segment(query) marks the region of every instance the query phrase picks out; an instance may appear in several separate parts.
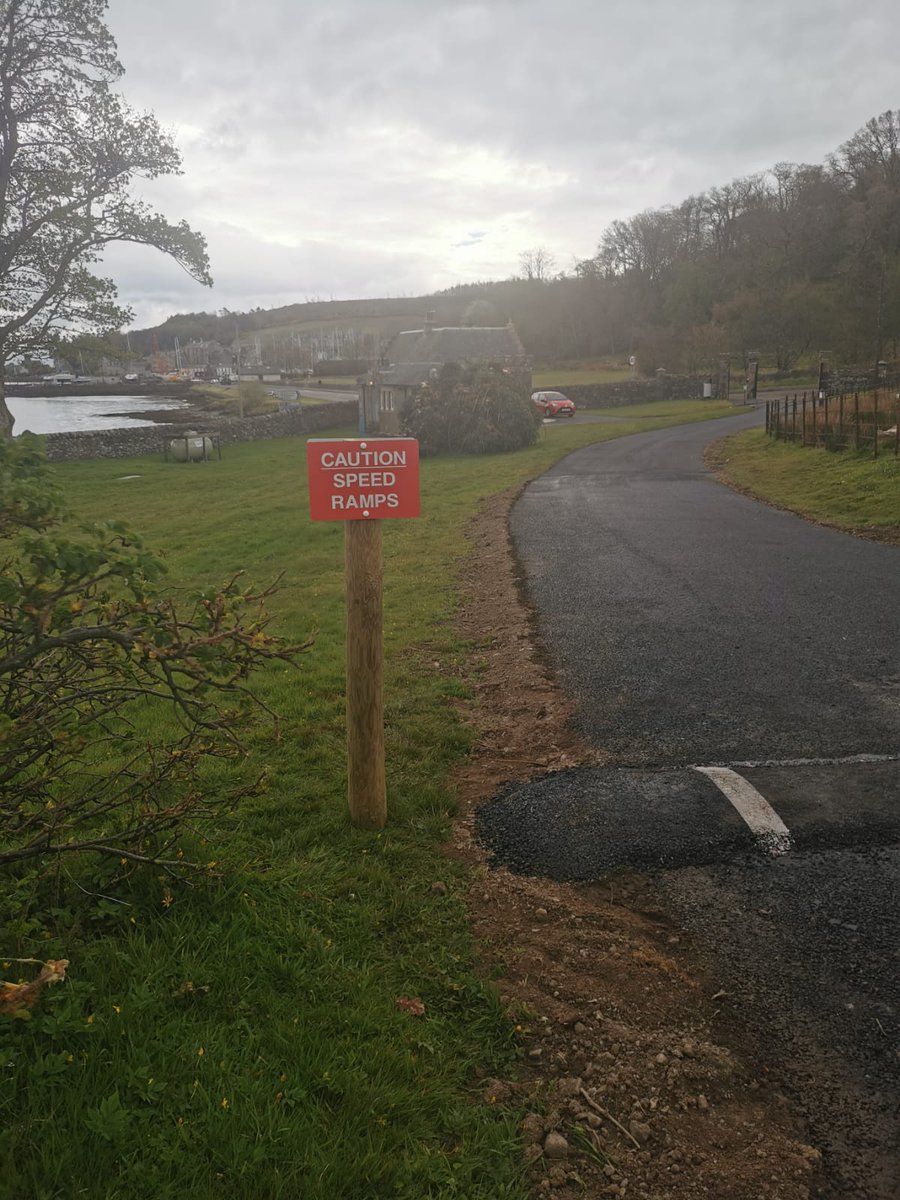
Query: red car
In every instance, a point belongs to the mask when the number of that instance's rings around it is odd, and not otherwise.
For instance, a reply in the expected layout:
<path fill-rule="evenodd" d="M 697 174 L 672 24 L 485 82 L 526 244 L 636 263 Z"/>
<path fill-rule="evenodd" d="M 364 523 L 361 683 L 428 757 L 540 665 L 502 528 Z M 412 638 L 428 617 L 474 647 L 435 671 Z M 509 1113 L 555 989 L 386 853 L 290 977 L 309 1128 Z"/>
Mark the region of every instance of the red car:
<path fill-rule="evenodd" d="M 563 394 L 557 391 L 538 391 L 532 394 L 532 402 L 537 410 L 546 417 L 574 417 L 576 410 L 575 404 Z"/>

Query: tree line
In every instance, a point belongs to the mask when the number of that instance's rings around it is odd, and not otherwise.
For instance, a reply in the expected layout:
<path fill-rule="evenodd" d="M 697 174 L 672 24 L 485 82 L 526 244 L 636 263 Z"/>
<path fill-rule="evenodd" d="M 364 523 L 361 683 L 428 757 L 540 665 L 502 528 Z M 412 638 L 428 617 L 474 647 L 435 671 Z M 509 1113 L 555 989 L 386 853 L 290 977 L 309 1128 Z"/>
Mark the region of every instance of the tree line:
<path fill-rule="evenodd" d="M 765 172 L 739 178 L 671 205 L 612 222 L 602 233 L 594 255 L 577 263 L 571 272 L 550 273 L 542 249 L 523 253 L 521 278 L 455 290 L 470 301 L 480 300 L 513 321 L 528 351 L 543 361 L 636 354 L 642 370 L 710 371 L 720 355 L 761 355 L 786 373 L 805 357 L 827 352 L 836 363 L 870 366 L 900 356 L 900 111 L 888 110 L 868 122 L 819 165 L 780 163 Z"/>
<path fill-rule="evenodd" d="M 786 163 L 691 196 L 679 203 L 614 221 L 602 232 L 595 254 L 556 274 L 544 248 L 523 252 L 521 275 L 505 280 L 463 284 L 429 296 L 402 299 L 307 303 L 267 312 L 178 315 L 158 330 L 161 343 L 172 337 L 264 329 L 266 325 L 378 315 L 408 316 L 411 328 L 431 308 L 439 324 L 514 324 L 528 352 L 541 361 L 636 354 L 643 370 L 709 371 L 720 355 L 760 354 L 786 373 L 805 357 L 828 351 L 838 363 L 869 366 L 900 353 L 900 112 L 889 110 L 873 118 L 818 165 Z"/>
<path fill-rule="evenodd" d="M 842 361 L 871 365 L 886 357 L 897 358 L 900 333 L 900 111 L 888 110 L 869 121 L 820 165 L 780 163 L 769 170 L 690 197 L 676 206 L 643 212 L 627 221 L 614 221 L 604 232 L 594 256 L 578 265 L 576 274 L 596 297 L 613 339 L 629 341 L 646 361 L 681 356 L 681 367 L 698 367 L 723 350 L 756 351 L 771 355 L 778 369 L 788 370 L 806 353 L 829 350 Z"/>

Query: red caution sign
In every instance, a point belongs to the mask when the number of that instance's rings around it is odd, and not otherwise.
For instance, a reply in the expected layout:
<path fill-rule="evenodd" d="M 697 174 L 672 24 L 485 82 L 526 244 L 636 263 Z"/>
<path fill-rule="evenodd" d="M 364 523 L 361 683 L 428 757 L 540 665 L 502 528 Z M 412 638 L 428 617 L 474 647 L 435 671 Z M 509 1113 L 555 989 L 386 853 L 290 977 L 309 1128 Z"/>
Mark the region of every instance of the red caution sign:
<path fill-rule="evenodd" d="M 410 438 L 366 438 L 362 439 L 310 439 L 307 444 L 307 454 L 311 520 L 362 520 L 419 517 L 420 513 L 419 470 L 419 446 L 417 440 Z"/>

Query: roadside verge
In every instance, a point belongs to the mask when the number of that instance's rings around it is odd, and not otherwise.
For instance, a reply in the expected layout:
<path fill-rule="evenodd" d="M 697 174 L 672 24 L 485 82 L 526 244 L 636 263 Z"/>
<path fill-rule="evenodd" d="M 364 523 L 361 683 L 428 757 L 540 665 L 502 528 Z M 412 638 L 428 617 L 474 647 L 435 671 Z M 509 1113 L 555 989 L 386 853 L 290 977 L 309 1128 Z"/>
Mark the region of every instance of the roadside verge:
<path fill-rule="evenodd" d="M 462 604 L 456 627 L 473 649 L 469 667 L 477 702 L 472 712 L 476 750 L 456 775 L 462 806 L 450 849 L 473 873 L 467 901 L 485 972 L 497 980 L 501 1001 L 515 1022 L 521 1051 L 520 1067 L 512 1078 L 483 1080 L 484 1100 L 525 1110 L 522 1126 L 533 1194 L 566 1200 L 585 1195 L 636 1196 L 689 1200 L 712 1196 L 802 1200 L 813 1192 L 820 1160 L 779 1086 L 775 1065 L 761 1063 L 739 1015 L 639 875 L 617 875 L 594 885 L 574 886 L 491 869 L 472 832 L 475 807 L 509 785 L 596 760 L 572 727 L 573 710 L 544 662 L 510 542 L 507 519 L 520 487 L 487 499 L 467 530 L 472 549 L 461 580 Z"/>
<path fill-rule="evenodd" d="M 850 451 L 830 452 L 822 448 L 803 447 L 771 440 L 762 430 L 754 429 L 712 442 L 706 449 L 703 461 L 721 482 L 748 496 L 817 523 L 872 540 L 900 545 L 900 461 L 890 453 L 874 460 L 870 455 Z"/>

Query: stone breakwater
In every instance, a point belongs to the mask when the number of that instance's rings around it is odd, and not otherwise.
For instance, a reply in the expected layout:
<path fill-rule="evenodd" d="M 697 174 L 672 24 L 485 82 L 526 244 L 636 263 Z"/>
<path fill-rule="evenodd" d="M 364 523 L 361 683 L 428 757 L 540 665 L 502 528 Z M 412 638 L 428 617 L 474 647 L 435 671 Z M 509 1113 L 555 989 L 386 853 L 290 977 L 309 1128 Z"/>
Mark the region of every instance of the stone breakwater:
<path fill-rule="evenodd" d="M 232 418 L 210 418 L 200 414 L 191 422 L 90 431 L 59 432 L 45 435 L 43 439 L 47 458 L 51 461 L 68 461 L 105 458 L 121 458 L 154 454 L 162 455 L 167 441 L 174 436 L 184 437 L 186 423 L 200 434 L 217 435 L 223 447 L 235 443 L 305 435 L 351 422 L 356 423 L 358 403 L 354 400 L 298 408 L 287 412 L 266 414 L 241 420 Z"/>

